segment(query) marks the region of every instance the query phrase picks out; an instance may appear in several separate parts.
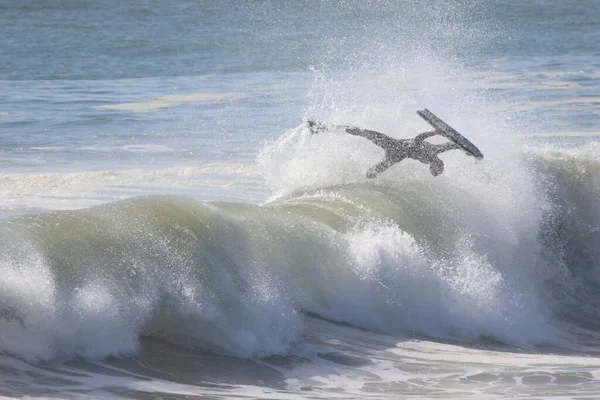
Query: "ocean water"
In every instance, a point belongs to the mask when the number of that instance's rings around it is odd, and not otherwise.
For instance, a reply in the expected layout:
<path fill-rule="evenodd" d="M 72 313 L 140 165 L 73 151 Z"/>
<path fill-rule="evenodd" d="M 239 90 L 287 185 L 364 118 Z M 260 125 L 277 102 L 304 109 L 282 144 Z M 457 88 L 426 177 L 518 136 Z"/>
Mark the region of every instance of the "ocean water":
<path fill-rule="evenodd" d="M 560 1 L 474 0 L 218 1 L 0 1 L 0 396 L 10 398 L 93 399 L 210 399 L 599 398 L 600 391 L 600 1 Z M 383 151 L 364 139 L 336 129 L 312 136 L 305 125 L 308 119 L 375 129 L 403 139 L 429 128 L 415 110 L 428 108 L 473 141 L 486 156 L 480 162 L 457 151 L 444 153 L 445 173 L 433 178 L 425 165 L 407 159 L 370 181 L 365 171 L 381 159 Z"/>

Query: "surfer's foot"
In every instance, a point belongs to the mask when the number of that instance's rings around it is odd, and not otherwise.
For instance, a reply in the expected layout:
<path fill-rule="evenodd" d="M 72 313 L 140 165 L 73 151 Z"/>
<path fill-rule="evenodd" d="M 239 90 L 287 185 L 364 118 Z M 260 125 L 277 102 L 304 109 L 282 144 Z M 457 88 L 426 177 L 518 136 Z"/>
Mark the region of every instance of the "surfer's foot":
<path fill-rule="evenodd" d="M 312 134 L 316 134 L 322 131 L 323 131 L 327 130 L 327 126 L 323 123 L 319 121 L 314 120 L 310 120 L 306 122 Z"/>

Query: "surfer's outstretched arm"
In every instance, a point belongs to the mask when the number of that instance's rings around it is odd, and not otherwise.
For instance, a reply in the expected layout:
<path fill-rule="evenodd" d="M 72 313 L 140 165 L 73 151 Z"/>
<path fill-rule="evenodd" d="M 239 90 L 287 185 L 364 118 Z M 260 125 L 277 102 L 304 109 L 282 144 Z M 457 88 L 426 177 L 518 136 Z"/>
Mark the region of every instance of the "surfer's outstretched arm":
<path fill-rule="evenodd" d="M 397 140 L 390 137 L 380 132 L 352 127 L 346 127 L 346 132 L 352 135 L 361 136 L 366 138 L 371 141 L 375 144 L 385 149 L 393 148 L 397 146 L 396 144 Z"/>
<path fill-rule="evenodd" d="M 457 144 L 450 142 L 442 144 L 438 145 L 435 145 L 435 150 L 436 154 L 455 149 L 460 149 L 460 145 L 459 147 Z"/>
<path fill-rule="evenodd" d="M 418 134 L 415 138 L 415 142 L 421 142 L 428 138 L 436 135 L 440 133 L 436 130 L 431 130 L 433 131 L 429 131 Z"/>
<path fill-rule="evenodd" d="M 401 160 L 397 160 L 395 161 L 391 159 L 392 158 L 386 156 L 383 160 L 369 169 L 366 174 L 367 178 L 374 178 L 380 173 L 386 170 L 396 163 L 400 161 Z"/>

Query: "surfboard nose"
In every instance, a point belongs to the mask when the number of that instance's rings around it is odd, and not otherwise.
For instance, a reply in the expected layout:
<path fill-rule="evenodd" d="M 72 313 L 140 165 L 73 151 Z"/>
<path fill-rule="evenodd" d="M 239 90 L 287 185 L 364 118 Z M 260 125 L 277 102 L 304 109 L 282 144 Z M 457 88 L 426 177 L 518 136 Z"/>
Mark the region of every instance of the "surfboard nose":
<path fill-rule="evenodd" d="M 420 116 L 433 127 L 441 132 L 439 134 L 447 138 L 456 144 L 469 155 L 471 155 L 479 159 L 483 159 L 483 155 L 477 147 L 465 137 L 426 108 L 422 110 L 417 110 L 417 114 Z"/>

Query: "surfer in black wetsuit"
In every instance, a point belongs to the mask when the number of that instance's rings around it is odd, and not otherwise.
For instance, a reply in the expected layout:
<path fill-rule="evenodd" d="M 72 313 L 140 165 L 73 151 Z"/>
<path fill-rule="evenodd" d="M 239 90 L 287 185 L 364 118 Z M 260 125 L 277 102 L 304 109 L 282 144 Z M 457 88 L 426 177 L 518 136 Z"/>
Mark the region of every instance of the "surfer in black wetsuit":
<path fill-rule="evenodd" d="M 437 176 L 444 172 L 444 163 L 437 155 L 446 151 L 460 148 L 459 146 L 451 142 L 443 144 L 435 145 L 424 140 L 427 138 L 440 133 L 436 130 L 421 133 L 412 139 L 398 139 L 392 138 L 380 132 L 353 127 L 341 126 L 348 134 L 365 137 L 385 150 L 385 156 L 383 160 L 369 169 L 365 175 L 369 178 L 373 178 L 393 165 L 407 158 L 411 158 L 430 165 L 430 171 L 433 176 Z M 308 121 L 308 125 L 313 133 L 327 129 L 327 126 L 315 121 Z"/>

